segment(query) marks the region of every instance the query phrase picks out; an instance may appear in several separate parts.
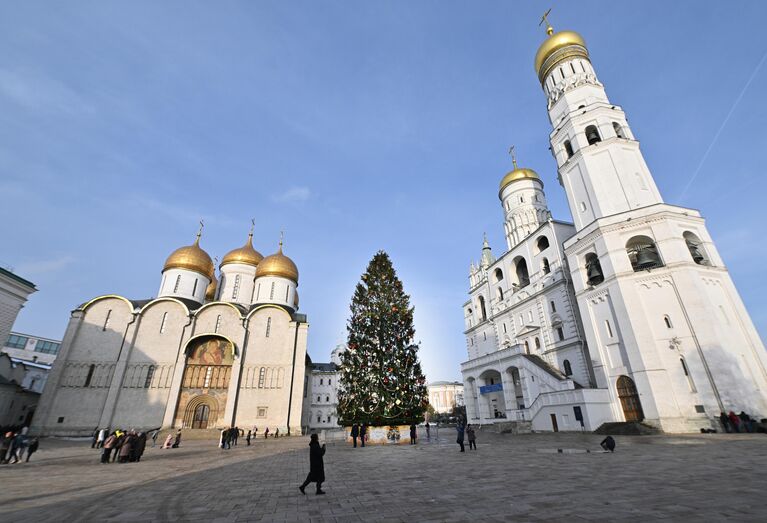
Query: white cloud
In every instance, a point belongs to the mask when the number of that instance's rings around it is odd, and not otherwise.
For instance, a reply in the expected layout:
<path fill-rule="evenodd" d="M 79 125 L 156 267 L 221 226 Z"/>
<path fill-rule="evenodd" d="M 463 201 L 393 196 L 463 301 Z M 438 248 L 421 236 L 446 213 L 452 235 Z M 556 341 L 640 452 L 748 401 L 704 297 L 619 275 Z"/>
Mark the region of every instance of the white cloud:
<path fill-rule="evenodd" d="M 41 260 L 23 263 L 16 268 L 15 272 L 25 277 L 30 276 L 30 277 L 43 275 L 59 271 L 75 261 L 74 257 L 67 255 L 56 258 L 45 260 Z"/>
<path fill-rule="evenodd" d="M 298 203 L 307 201 L 311 197 L 311 192 L 309 188 L 305 186 L 294 186 L 279 194 L 272 196 L 272 200 L 278 203 Z"/>

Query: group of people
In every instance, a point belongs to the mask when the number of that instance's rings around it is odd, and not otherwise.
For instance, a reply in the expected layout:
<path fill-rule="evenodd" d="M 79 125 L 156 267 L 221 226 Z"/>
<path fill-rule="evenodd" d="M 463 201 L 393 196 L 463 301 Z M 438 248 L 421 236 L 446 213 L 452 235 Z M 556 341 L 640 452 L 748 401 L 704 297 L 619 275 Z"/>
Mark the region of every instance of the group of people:
<path fill-rule="evenodd" d="M 465 439 L 468 439 L 470 451 L 472 449 L 477 450 L 476 441 L 476 432 L 475 428 L 470 425 L 465 425 L 461 422 L 459 422 L 456 427 L 457 433 L 457 438 L 456 442 L 460 447 L 460 452 L 465 452 L 465 445 L 464 443 Z"/>
<path fill-rule="evenodd" d="M 139 462 L 145 450 L 147 441 L 147 433 L 133 430 L 126 432 L 118 429 L 106 436 L 103 440 L 99 439 L 95 446 L 102 449 L 101 462 L 103 464 L 107 463 L 116 461 L 120 463 L 135 462 Z"/>
<path fill-rule="evenodd" d="M 727 433 L 745 433 L 756 432 L 756 421 L 743 411 L 739 414 L 735 414 L 733 410 L 727 414 L 721 412 L 720 417 L 720 421 L 724 429 Z"/>
<path fill-rule="evenodd" d="M 39 444 L 39 439 L 35 437 L 31 439 L 27 434 L 28 428 L 24 427 L 17 432 L 9 431 L 0 436 L 0 464 L 15 463 L 22 461 L 26 451 L 26 462 L 29 462 L 31 455 L 38 450 Z"/>
<path fill-rule="evenodd" d="M 365 442 L 367 438 L 367 426 L 364 422 L 363 424 L 353 423 L 350 434 L 353 442 L 353 448 L 357 448 L 357 439 L 359 438 L 361 443 L 361 447 L 365 447 Z"/>

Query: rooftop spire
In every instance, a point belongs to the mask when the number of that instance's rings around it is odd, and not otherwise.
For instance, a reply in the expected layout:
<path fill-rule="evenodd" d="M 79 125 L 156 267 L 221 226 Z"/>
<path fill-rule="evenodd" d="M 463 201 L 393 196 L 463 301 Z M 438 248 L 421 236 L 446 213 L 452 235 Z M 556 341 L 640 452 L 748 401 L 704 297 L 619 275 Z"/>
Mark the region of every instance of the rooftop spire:
<path fill-rule="evenodd" d="M 202 219 L 199 221 L 200 227 L 196 236 L 195 244 L 193 245 L 199 245 L 200 240 L 204 226 L 204 223 Z"/>
<path fill-rule="evenodd" d="M 517 169 L 517 163 L 515 155 L 515 147 L 516 146 L 512 145 L 509 150 L 509 154 L 511 155 L 514 169 Z"/>
<path fill-rule="evenodd" d="M 550 24 L 547 18 L 551 11 L 550 7 L 542 16 L 540 23 L 539 21 L 539 26 L 543 25 L 545 22 L 546 26 L 546 32 L 549 36 L 553 34 L 554 33 L 554 29 L 553 28 Z"/>

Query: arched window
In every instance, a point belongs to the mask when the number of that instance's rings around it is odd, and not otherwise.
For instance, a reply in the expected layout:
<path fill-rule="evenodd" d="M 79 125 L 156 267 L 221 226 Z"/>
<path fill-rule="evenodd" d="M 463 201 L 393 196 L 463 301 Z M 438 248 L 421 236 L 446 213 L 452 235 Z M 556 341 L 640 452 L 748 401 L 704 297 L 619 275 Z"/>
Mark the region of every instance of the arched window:
<path fill-rule="evenodd" d="M 684 374 L 688 381 L 688 384 L 690 388 L 691 392 L 697 392 L 695 385 L 686 363 L 684 357 L 680 357 L 680 361 Z"/>
<path fill-rule="evenodd" d="M 572 369 L 569 360 L 564 360 L 563 364 L 565 377 L 566 376 L 571 376 L 572 374 Z"/>
<path fill-rule="evenodd" d="M 235 277 L 233 289 L 232 294 L 232 299 L 235 300 L 237 299 L 239 292 L 241 277 L 238 273 Z"/>
<path fill-rule="evenodd" d="M 536 350 L 540 350 L 541 348 L 541 343 L 539 338 L 537 337 L 535 337 L 534 341 Z"/>
<path fill-rule="evenodd" d="M 564 148 L 567 155 L 568 159 L 572 157 L 574 153 L 571 143 L 568 139 L 564 143 Z"/>
<path fill-rule="evenodd" d="M 613 122 L 613 128 L 617 137 L 623 139 L 627 138 L 626 137 L 620 124 L 616 122 Z"/>
<path fill-rule="evenodd" d="M 503 290 L 501 287 L 498 287 L 496 291 L 497 296 L 498 300 L 502 300 L 501 301 L 504 299 L 504 295 Z"/>
<path fill-rule="evenodd" d="M 589 145 L 597 143 L 601 141 L 601 138 L 598 130 L 595 125 L 591 125 L 586 127 L 585 132 L 587 141 Z"/>
<path fill-rule="evenodd" d="M 683 234 L 687 247 L 694 262 L 700 265 L 710 265 L 710 263 L 705 250 L 700 239 L 693 233 L 689 231 L 683 232 Z"/>
<path fill-rule="evenodd" d="M 585 260 L 587 276 L 587 284 L 591 286 L 598 285 L 604 281 L 604 277 L 600 261 L 596 254 L 592 253 L 586 254 Z"/>
<path fill-rule="evenodd" d="M 541 236 L 537 239 L 536 244 L 538 252 L 542 252 L 550 246 L 548 238 L 545 236 Z"/>
<path fill-rule="evenodd" d="M 479 301 L 481 312 L 481 321 L 485 321 L 487 320 L 487 316 L 485 302 L 483 295 L 479 297 Z"/>
<path fill-rule="evenodd" d="M 628 241 L 626 245 L 626 249 L 634 271 L 648 270 L 663 266 L 658 250 L 653 240 L 646 236 L 635 236 Z"/>
<path fill-rule="evenodd" d="M 544 257 L 542 261 L 542 269 L 545 274 L 549 274 L 551 272 L 550 265 L 548 259 Z"/>
<path fill-rule="evenodd" d="M 529 283 L 529 274 L 526 262 L 524 258 L 518 257 L 515 261 L 515 266 L 517 279 L 517 283 L 518 287 L 526 287 Z"/>
<path fill-rule="evenodd" d="M 530 354 L 530 348 L 529 343 L 527 340 L 524 342 L 525 352 L 528 354 Z"/>
<path fill-rule="evenodd" d="M 497 268 L 494 272 L 496 280 L 496 282 L 499 282 L 503 280 L 503 273 L 501 269 L 499 268 Z"/>
<path fill-rule="evenodd" d="M 181 279 L 181 275 L 177 275 L 176 281 L 175 282 L 173 291 L 174 293 L 178 292 L 178 290 L 180 286 Z"/>
<path fill-rule="evenodd" d="M 673 326 L 669 316 L 668 315 L 664 315 L 663 319 L 666 326 L 669 329 L 673 328 Z"/>

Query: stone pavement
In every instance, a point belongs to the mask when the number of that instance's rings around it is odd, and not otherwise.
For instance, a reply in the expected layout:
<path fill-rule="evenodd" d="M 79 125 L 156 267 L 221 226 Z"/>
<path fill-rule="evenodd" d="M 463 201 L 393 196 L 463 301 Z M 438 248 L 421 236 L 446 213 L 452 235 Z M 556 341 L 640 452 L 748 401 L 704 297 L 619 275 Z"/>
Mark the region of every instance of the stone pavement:
<path fill-rule="evenodd" d="M 303 497 L 296 488 L 308 471 L 308 438 L 260 439 L 251 448 L 241 445 L 230 451 L 219 450 L 212 441 L 187 441 L 181 449 L 164 450 L 148 448 L 142 463 L 99 465 L 97 453 L 86 442 L 45 439 L 29 464 L 0 465 L 0 521 L 58 522 L 91 521 L 409 521 L 644 521 L 655 518 L 670 521 L 767 521 L 767 436 L 762 434 L 617 437 L 616 454 L 603 454 L 597 445 L 602 437 L 589 434 L 540 434 L 515 436 L 479 433 L 479 450 L 459 454 L 453 431 L 443 428 L 439 438 L 413 446 L 352 448 L 340 442 L 330 441 L 325 459 L 327 496 L 315 496 L 312 484 Z"/>

